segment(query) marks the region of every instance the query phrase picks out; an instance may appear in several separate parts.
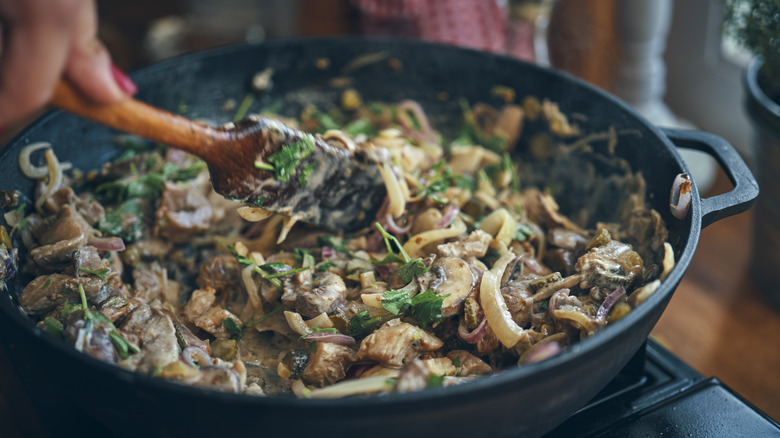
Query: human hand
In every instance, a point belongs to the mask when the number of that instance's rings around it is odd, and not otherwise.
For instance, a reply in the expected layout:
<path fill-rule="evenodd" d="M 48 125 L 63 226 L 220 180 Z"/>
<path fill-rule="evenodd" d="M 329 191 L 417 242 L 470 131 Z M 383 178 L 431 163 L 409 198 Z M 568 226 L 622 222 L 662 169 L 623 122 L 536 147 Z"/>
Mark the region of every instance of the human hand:
<path fill-rule="evenodd" d="M 64 77 L 89 98 L 98 102 L 107 103 L 119 101 L 135 93 L 137 87 L 128 77 L 113 65 L 108 51 L 97 38 L 97 18 L 95 0 L 0 0 L 0 130 L 28 116 L 48 102 L 58 79 Z"/>

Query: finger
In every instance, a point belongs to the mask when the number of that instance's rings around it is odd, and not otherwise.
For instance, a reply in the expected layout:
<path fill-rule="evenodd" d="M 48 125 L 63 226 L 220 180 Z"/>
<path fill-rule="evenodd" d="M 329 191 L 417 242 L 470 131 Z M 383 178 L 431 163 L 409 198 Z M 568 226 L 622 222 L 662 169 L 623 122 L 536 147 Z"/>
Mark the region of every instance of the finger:
<path fill-rule="evenodd" d="M 85 7 L 81 8 L 78 16 L 75 31 L 65 69 L 65 74 L 68 79 L 89 98 L 99 102 L 108 103 L 120 100 L 135 92 L 133 81 L 119 82 L 122 74 L 113 66 L 110 55 L 105 47 L 97 38 L 97 16 L 94 0 L 84 1 Z M 133 85 L 128 89 L 128 85 Z"/>
<path fill-rule="evenodd" d="M 52 93 L 54 85 L 63 70 L 72 35 L 77 1 L 25 0 L 0 2 L 0 15 L 4 17 L 6 29 L 4 43 L 0 57 L 0 126 L 12 123 L 19 120 L 46 104 Z"/>

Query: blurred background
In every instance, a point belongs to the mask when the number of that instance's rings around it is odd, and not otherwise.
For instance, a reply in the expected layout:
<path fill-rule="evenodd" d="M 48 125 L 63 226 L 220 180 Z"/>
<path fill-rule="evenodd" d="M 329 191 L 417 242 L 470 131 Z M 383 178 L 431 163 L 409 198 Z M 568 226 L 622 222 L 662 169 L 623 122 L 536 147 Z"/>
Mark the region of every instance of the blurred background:
<path fill-rule="evenodd" d="M 720 31 L 724 12 L 721 0 L 448 0 L 442 1 L 404 0 L 99 0 L 100 34 L 119 67 L 127 72 L 178 54 L 228 44 L 281 38 L 365 34 L 392 34 L 456 44 L 502 53 L 565 70 L 625 99 L 655 124 L 698 129 L 718 134 L 734 145 L 750 164 L 753 160 L 751 127 L 743 108 L 742 74 L 751 57 Z M 751 212 L 720 221 L 705 229 L 693 263 L 652 336 L 701 373 L 718 378 L 775 419 L 780 419 L 780 355 L 775 347 L 780 336 L 780 315 L 761 298 L 749 276 L 752 230 Z M 732 186 L 709 157 L 685 154 L 700 190 L 710 195 L 729 190 Z M 5 144 L 23 125 L 4 132 L 0 144 Z"/>

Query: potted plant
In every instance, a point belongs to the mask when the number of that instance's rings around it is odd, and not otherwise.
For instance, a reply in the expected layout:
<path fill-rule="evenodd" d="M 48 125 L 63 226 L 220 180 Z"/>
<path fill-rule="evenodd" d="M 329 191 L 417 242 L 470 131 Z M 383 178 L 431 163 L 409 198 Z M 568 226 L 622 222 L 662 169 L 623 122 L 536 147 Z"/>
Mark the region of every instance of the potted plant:
<path fill-rule="evenodd" d="M 754 215 L 753 259 L 751 263 L 753 278 L 757 287 L 776 307 L 780 308 L 780 215 L 780 0 L 725 0 L 726 9 L 725 30 L 755 56 L 745 74 L 745 106 L 755 130 L 755 168 L 762 194 L 757 200 Z"/>

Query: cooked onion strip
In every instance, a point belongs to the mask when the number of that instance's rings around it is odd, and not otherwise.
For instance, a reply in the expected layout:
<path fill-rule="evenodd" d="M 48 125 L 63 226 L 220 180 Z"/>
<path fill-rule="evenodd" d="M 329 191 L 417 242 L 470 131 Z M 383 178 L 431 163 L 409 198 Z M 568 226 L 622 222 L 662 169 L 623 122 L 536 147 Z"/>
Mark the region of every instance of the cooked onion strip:
<path fill-rule="evenodd" d="M 460 218 L 456 218 L 450 227 L 442 229 L 435 229 L 423 232 L 413 236 L 404 244 L 404 250 L 408 253 L 410 257 L 415 258 L 420 257 L 424 247 L 432 243 L 439 242 L 449 238 L 457 237 L 467 231 L 467 226 Z"/>
<path fill-rule="evenodd" d="M 526 335 L 525 330 L 514 322 L 510 313 L 507 305 L 500 291 L 500 280 L 507 265 L 515 256 L 511 251 L 507 251 L 496 262 L 491 270 L 483 273 L 480 291 L 481 305 L 488 323 L 490 327 L 500 342 L 507 348 L 511 348 L 521 340 Z"/>
<path fill-rule="evenodd" d="M 18 159 L 20 168 L 23 174 L 29 178 L 39 180 L 45 178 L 48 171 L 47 166 L 35 166 L 31 164 L 31 160 L 30 158 L 33 152 L 43 149 L 50 148 L 51 144 L 47 142 L 36 142 L 24 147 L 20 152 Z"/>
<path fill-rule="evenodd" d="M 48 172 L 48 180 L 43 186 L 41 193 L 35 203 L 36 210 L 41 211 L 42 206 L 48 199 L 62 184 L 63 170 L 55 154 L 51 149 L 46 149 L 45 156 Z"/>
<path fill-rule="evenodd" d="M 500 208 L 487 215 L 480 225 L 479 229 L 483 230 L 493 236 L 495 241 L 499 243 L 502 254 L 513 239 L 517 228 L 517 223 L 513 216 L 504 208 Z"/>
<path fill-rule="evenodd" d="M 241 272 L 242 280 L 243 283 L 247 292 L 248 297 L 251 304 L 254 309 L 263 313 L 263 305 L 258 293 L 259 289 L 253 277 L 255 265 L 250 265 L 243 268 Z"/>
<path fill-rule="evenodd" d="M 683 173 L 677 175 L 673 183 L 673 184 L 670 196 L 670 209 L 675 218 L 682 220 L 686 217 L 689 209 L 692 197 L 692 182 L 689 175 Z"/>
<path fill-rule="evenodd" d="M 660 278 L 662 281 L 667 278 L 671 271 L 675 265 L 675 260 L 674 251 L 670 243 L 664 241 L 664 256 L 662 262 L 662 272 Z"/>
<path fill-rule="evenodd" d="M 312 398 L 337 398 L 362 394 L 367 394 L 390 391 L 394 388 L 394 380 L 384 376 L 377 376 L 343 381 L 323 388 L 311 390 L 309 396 Z"/>
<path fill-rule="evenodd" d="M 284 315 L 289 326 L 293 331 L 303 336 L 311 334 L 313 331 L 305 322 L 300 314 L 296 312 L 286 311 L 285 310 Z"/>
<path fill-rule="evenodd" d="M 399 181 L 395 173 L 392 168 L 390 163 L 386 162 L 378 167 L 386 187 L 389 202 L 388 213 L 395 217 L 399 217 L 404 214 L 406 201 Z"/>
<path fill-rule="evenodd" d="M 237 209 L 238 214 L 244 219 L 250 222 L 257 222 L 268 218 L 272 216 L 273 212 L 258 207 L 250 206 L 242 206 Z"/>

